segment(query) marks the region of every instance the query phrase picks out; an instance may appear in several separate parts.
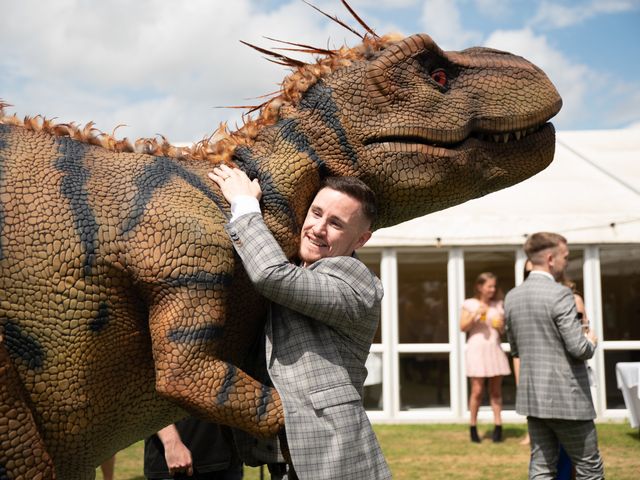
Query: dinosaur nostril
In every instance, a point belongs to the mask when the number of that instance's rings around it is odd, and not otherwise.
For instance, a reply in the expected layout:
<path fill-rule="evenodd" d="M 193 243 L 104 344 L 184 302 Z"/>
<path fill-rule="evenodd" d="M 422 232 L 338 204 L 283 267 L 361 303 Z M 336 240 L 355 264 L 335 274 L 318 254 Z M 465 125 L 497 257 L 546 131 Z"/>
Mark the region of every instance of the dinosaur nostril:
<path fill-rule="evenodd" d="M 393 66 L 399 64 L 405 60 L 414 56 L 428 49 L 437 52 L 442 53 L 439 48 L 427 34 L 416 34 L 405 38 L 392 45 L 382 52 L 380 56 L 368 65 L 366 78 L 367 88 L 371 101 L 376 105 L 381 107 L 391 104 L 393 95 L 391 77 L 393 70 Z"/>

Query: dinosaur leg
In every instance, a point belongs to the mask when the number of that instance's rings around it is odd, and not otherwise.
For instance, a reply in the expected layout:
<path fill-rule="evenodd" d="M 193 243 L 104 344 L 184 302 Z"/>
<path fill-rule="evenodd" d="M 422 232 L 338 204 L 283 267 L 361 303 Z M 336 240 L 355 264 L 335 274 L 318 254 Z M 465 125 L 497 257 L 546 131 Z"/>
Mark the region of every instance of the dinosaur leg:
<path fill-rule="evenodd" d="M 274 388 L 259 382 L 238 366 L 248 353 L 255 336 L 264 329 L 263 317 L 252 313 L 265 302 L 249 289 L 250 284 L 240 272 L 231 273 L 232 259 L 215 269 L 208 263 L 212 256 L 210 247 L 199 247 L 204 258 L 189 259 L 190 263 L 204 262 L 201 268 L 192 272 L 185 266 L 181 278 L 168 280 L 149 286 L 149 330 L 156 377 L 156 392 L 199 418 L 243 430 L 255 437 L 272 437 L 284 426 L 284 415 L 280 397 Z M 235 290 L 245 287 L 244 295 L 231 296 L 229 285 L 232 279 Z M 230 309 L 236 312 L 232 318 L 228 313 Z"/>
<path fill-rule="evenodd" d="M 25 480 L 44 480 L 55 479 L 53 463 L 45 447 L 29 406 L 16 370 L 9 356 L 5 343 L 0 334 L 0 479 Z"/>
<path fill-rule="evenodd" d="M 206 420 L 242 429 L 255 437 L 268 437 L 276 435 L 284 424 L 284 417 L 280 398 L 276 390 L 257 381 L 235 366 L 222 360 L 208 359 L 202 370 L 188 372 L 184 365 L 162 366 L 163 362 L 156 362 L 157 372 L 157 388 L 160 394 L 179 404 L 188 411 Z"/>

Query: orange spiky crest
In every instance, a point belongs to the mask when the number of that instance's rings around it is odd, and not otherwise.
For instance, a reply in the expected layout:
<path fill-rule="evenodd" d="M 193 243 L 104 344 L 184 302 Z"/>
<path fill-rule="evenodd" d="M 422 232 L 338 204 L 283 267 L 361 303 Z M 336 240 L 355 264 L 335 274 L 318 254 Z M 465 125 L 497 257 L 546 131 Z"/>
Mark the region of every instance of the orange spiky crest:
<path fill-rule="evenodd" d="M 261 129 L 266 126 L 275 124 L 280 118 L 279 111 L 284 106 L 296 106 L 306 91 L 321 79 L 340 68 L 348 66 L 355 61 L 370 58 L 374 53 L 384 49 L 389 45 L 399 40 L 401 36 L 393 34 L 380 37 L 365 35 L 361 44 L 352 48 L 342 47 L 318 58 L 315 63 L 304 64 L 293 69 L 293 72 L 284 79 L 281 85 L 280 94 L 258 106 L 252 107 L 253 111 L 258 111 L 259 115 L 254 119 L 247 118 L 242 127 L 233 132 L 229 132 L 224 124 L 219 130 L 218 140 L 214 146 L 209 145 L 207 149 L 211 148 L 217 153 L 212 153 L 213 158 L 220 156 L 219 161 L 230 161 L 237 146 L 252 144 Z M 200 146 L 204 148 L 206 141 L 200 142 Z M 304 48 L 308 46 L 299 45 Z"/>
<path fill-rule="evenodd" d="M 276 123 L 280 118 L 279 111 L 284 106 L 296 106 L 305 92 L 318 81 L 340 68 L 348 66 L 355 61 L 367 59 L 403 37 L 396 34 L 379 36 L 363 22 L 344 0 L 342 1 L 356 19 L 367 31 L 363 36 L 335 17 L 330 16 L 310 4 L 314 8 L 362 38 L 362 43 L 353 48 L 343 47 L 333 50 L 312 47 L 308 45 L 278 40 L 271 40 L 296 47 L 284 49 L 304 53 L 318 55 L 314 63 L 307 63 L 243 42 L 264 54 L 275 57 L 274 61 L 292 68 L 292 73 L 284 78 L 279 91 L 268 100 L 259 105 L 238 107 L 249 110 L 243 117 L 243 125 L 231 133 L 224 122 L 211 135 L 187 147 L 178 147 L 173 145 L 161 134 L 155 138 L 139 138 L 132 143 L 128 138 L 120 139 L 115 138 L 115 132 L 121 125 L 117 126 L 110 135 L 95 128 L 94 122 L 90 122 L 83 127 L 70 123 L 57 124 L 39 115 L 21 120 L 15 115 L 5 116 L 4 108 L 11 105 L 0 100 L 0 124 L 22 126 L 31 130 L 41 131 L 58 136 L 68 136 L 76 140 L 120 152 L 132 152 L 183 159 L 206 160 L 215 164 L 222 163 L 232 163 L 233 154 L 238 146 L 250 146 L 255 140 L 262 128 Z M 256 118 L 249 117 L 252 112 L 259 112 Z"/>

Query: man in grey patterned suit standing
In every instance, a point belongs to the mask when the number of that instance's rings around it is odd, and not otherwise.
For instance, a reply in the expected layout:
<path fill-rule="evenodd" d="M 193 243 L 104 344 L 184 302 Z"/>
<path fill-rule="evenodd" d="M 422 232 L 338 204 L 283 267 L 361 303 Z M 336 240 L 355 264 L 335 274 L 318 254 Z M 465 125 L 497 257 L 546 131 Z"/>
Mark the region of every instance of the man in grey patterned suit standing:
<path fill-rule="evenodd" d="M 512 356 L 520 358 L 520 378 L 517 390 L 516 411 L 526 416 L 531 440 L 530 479 L 556 479 L 559 444 L 562 444 L 575 466 L 577 479 L 604 479 L 603 464 L 598 448 L 596 428 L 593 420 L 596 416 L 591 396 L 585 361 L 593 356 L 598 341 L 592 330 L 584 331 L 578 316 L 572 291 L 558 282 L 567 266 L 569 253 L 566 238 L 554 233 L 540 232 L 529 236 L 524 245 L 525 253 L 534 266 L 525 282 L 508 293 L 504 304 L 507 333 Z"/>
<path fill-rule="evenodd" d="M 221 165 L 209 175 L 231 204 L 232 219 L 225 227 L 255 288 L 272 302 L 265 329 L 266 362 L 269 376 L 281 398 L 284 410 L 286 441 L 294 469 L 274 478 L 369 480 L 392 478 L 362 403 L 363 384 L 367 374 L 365 363 L 379 320 L 381 299 L 383 294 L 381 282 L 352 254 L 371 237 L 370 228 L 376 213 L 374 193 L 356 178 L 338 177 L 327 179 L 310 206 L 301 231 L 298 266 L 289 261 L 263 221 L 259 205 L 261 191 L 257 181 L 251 181 L 241 170 Z"/>

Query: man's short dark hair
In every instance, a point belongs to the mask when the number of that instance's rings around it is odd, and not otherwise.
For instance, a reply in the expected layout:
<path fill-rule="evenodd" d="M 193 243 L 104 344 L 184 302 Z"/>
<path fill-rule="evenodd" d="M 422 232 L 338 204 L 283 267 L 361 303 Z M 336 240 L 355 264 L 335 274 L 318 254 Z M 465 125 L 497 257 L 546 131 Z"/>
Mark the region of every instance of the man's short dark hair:
<path fill-rule="evenodd" d="M 566 238 L 559 234 L 551 232 L 538 232 L 529 236 L 525 242 L 524 247 L 525 253 L 530 260 L 535 263 L 540 263 L 535 261 L 537 254 L 545 250 L 558 247 L 561 244 L 567 244 Z"/>
<path fill-rule="evenodd" d="M 360 202 L 364 216 L 372 225 L 375 221 L 378 213 L 376 202 L 375 194 L 366 184 L 356 177 L 326 177 L 323 182 L 321 188 L 329 188 L 345 194 Z"/>

